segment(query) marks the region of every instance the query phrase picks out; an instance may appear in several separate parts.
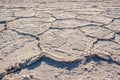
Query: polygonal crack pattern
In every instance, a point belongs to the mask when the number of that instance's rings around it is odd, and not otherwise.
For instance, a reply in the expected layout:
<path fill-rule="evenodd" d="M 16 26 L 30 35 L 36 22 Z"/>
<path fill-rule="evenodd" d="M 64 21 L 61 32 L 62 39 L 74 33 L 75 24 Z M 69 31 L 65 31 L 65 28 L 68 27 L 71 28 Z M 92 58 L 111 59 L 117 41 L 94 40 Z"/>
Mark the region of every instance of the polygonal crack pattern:
<path fill-rule="evenodd" d="M 110 30 L 97 26 L 86 26 L 80 29 L 86 34 L 86 35 L 100 39 L 109 39 L 114 38 L 114 32 L 113 32 Z"/>
<path fill-rule="evenodd" d="M 1 33 L 0 34 L 1 37 L 0 40 L 0 64 L 1 62 L 0 67 L 0 75 L 4 75 L 15 71 L 16 70 L 21 68 L 34 62 L 35 59 L 36 61 L 36 59 L 41 57 L 41 55 L 40 51 L 41 51 L 38 47 L 38 41 L 35 40 L 35 39 L 28 36 L 23 36 L 12 31 L 8 30 L 5 31 Z"/>
<path fill-rule="evenodd" d="M 93 42 L 95 40 L 89 37 L 86 37 L 80 30 L 76 29 L 73 30 L 73 29 L 68 30 L 70 29 L 61 30 L 53 29 L 55 30 L 50 30 L 46 32 L 46 33 L 41 36 L 41 40 L 40 41 L 43 52 L 48 54 L 49 58 L 52 54 L 52 58 L 53 58 L 58 61 L 69 61 L 67 62 L 78 60 L 76 59 L 81 59 L 79 58 L 86 55 L 85 53 L 86 49 L 88 49 L 91 47 L 87 45 L 91 45 Z"/>
<path fill-rule="evenodd" d="M 0 78 L 4 77 L 5 75 L 13 72 L 24 67 L 33 63 L 40 59 L 44 56 L 48 57 L 56 61 L 71 62 L 78 60 L 81 60 L 87 56 L 97 56 L 102 59 L 106 60 L 110 60 L 111 59 L 119 62 L 120 60 L 120 7 L 119 0 L 64 0 L 47 0 L 28 0 L 30 1 L 25 0 L 19 1 L 21 0 L 0 0 Z"/>
<path fill-rule="evenodd" d="M 34 18 L 28 18 L 26 19 L 21 19 L 14 21 L 8 23 L 8 28 L 12 30 L 15 30 L 21 33 L 23 33 L 35 35 L 40 34 L 47 30 L 47 28 L 48 30 L 51 25 L 50 23 L 46 23 L 42 22 L 38 19 Z"/>

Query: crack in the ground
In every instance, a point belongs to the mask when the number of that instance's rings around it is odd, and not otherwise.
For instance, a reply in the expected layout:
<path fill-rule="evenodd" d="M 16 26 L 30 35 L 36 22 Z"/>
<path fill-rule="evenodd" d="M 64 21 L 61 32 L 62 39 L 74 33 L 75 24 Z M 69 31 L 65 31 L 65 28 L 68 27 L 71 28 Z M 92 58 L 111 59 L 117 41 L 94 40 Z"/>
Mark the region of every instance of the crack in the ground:
<path fill-rule="evenodd" d="M 38 36 L 32 34 L 24 33 L 18 31 L 14 29 L 8 29 L 15 32 L 21 35 L 28 36 L 32 37 L 39 41 L 40 40 Z"/>
<path fill-rule="evenodd" d="M 66 27 L 61 28 L 53 27 L 51 25 L 50 29 L 57 29 L 61 30 L 66 29 L 78 29 L 88 26 L 99 26 L 94 24 L 90 23 L 92 24 L 88 24 L 83 26 L 72 27 L 68 27 L 70 28 Z"/>
<path fill-rule="evenodd" d="M 53 27 L 52 26 L 48 29 L 57 29 L 61 30 L 66 29 L 80 29 L 87 26 L 97 26 L 111 31 L 114 33 L 114 36 L 113 37 L 109 39 L 105 39 L 94 37 L 90 35 L 88 35 L 84 32 L 81 30 L 85 35 L 85 36 L 93 38 L 96 38 L 100 41 L 111 41 L 115 43 L 118 43 L 112 40 L 115 38 L 115 34 L 120 34 L 118 33 L 120 32 L 115 32 L 115 31 L 104 26 L 107 26 L 114 22 L 116 19 L 120 19 L 120 18 L 113 18 L 112 21 L 111 21 L 107 24 L 98 25 L 92 24 L 92 23 L 84 26 L 70 27 L 69 28 L 65 27 L 61 28 Z M 58 20 L 70 20 L 68 19 L 55 19 Z M 71 19 L 75 19 L 77 18 L 69 18 Z M 106 33 L 104 36 L 107 35 Z M 76 19 L 78 20 L 80 20 L 80 19 Z M 92 20 L 92 22 L 93 22 L 93 21 Z M 96 22 L 95 21 L 95 23 L 96 23 Z M 101 23 L 100 22 L 100 24 L 101 24 Z"/>
<path fill-rule="evenodd" d="M 113 23 L 115 20 L 120 19 L 120 18 L 113 18 L 112 21 L 107 24 L 102 24 L 104 25 L 98 26 L 106 29 L 107 29 L 115 33 L 115 34 L 117 33 L 113 30 L 109 28 L 105 27 L 106 26 L 107 26 Z"/>
<path fill-rule="evenodd" d="M 89 37 L 95 39 L 96 38 L 101 41 L 113 41 L 115 38 L 115 33 L 113 37 L 109 39 L 105 39 L 96 37 L 89 35 L 88 35 L 82 30 L 80 29 L 87 26 L 96 26 L 98 25 L 89 24 L 90 25 L 80 26 L 73 28 L 57 28 L 51 27 L 48 29 L 56 29 L 60 30 L 69 29 L 78 29 L 87 37 Z M 103 35 L 106 36 L 108 34 Z M 100 26 L 98 26 L 98 27 L 99 27 Z M 102 26 L 102 28 L 103 28 L 103 27 Z M 105 29 L 106 29 L 106 28 L 105 27 Z"/>
<path fill-rule="evenodd" d="M 114 31 L 108 28 L 104 27 L 105 26 L 109 25 L 114 22 L 115 19 L 120 19 L 118 18 L 113 18 L 112 21 L 111 21 L 107 24 L 105 24 L 97 22 L 87 20 L 74 18 L 67 18 L 65 19 L 57 19 L 54 21 L 50 23 L 52 23 L 56 21 L 60 21 L 69 20 L 75 20 L 86 21 L 91 22 L 91 23 L 84 26 L 79 26 L 72 28 L 73 27 L 65 28 L 67 27 L 59 28 L 50 26 L 52 27 L 49 28 L 54 29 L 75 29 L 84 27 L 89 26 L 98 26 L 109 30 Z M 95 23 L 101 24 L 102 25 L 92 24 Z"/>
<path fill-rule="evenodd" d="M 60 21 L 69 20 L 76 20 L 81 21 L 92 22 L 90 23 L 94 25 L 94 23 L 101 25 L 104 25 L 104 23 L 92 21 L 83 19 L 79 19 L 75 17 L 76 18 L 66 18 L 60 19 L 53 16 L 55 19 L 52 23 L 56 21 Z"/>
<path fill-rule="evenodd" d="M 26 67 L 27 66 L 31 65 L 33 63 L 37 63 L 35 62 L 38 61 L 40 59 L 41 59 L 42 56 L 44 56 L 46 55 L 42 55 L 40 56 L 34 56 L 35 59 L 32 58 L 26 61 L 25 64 L 28 63 L 28 65 L 20 64 L 20 67 L 18 68 L 12 67 L 9 69 L 7 69 L 7 72 L 10 72 L 7 74 L 6 75 L 13 73 L 14 73 L 18 70 L 20 70 Z M 22 35 L 29 36 L 36 38 L 38 40 L 40 39 L 34 35 L 29 34 L 21 33 L 15 30 L 13 30 L 11 31 L 17 32 L 17 33 Z M 91 48 L 91 50 L 94 46 L 94 44 L 95 44 L 99 41 L 105 41 L 103 40 L 98 39 L 94 42 L 93 43 L 93 44 Z M 86 57 L 90 56 L 88 57 L 93 56 L 98 56 L 96 55 L 89 55 Z M 116 64 L 120 64 L 119 63 L 113 60 L 113 62 L 115 62 Z M 99 58 L 103 60 L 105 59 L 98 57 Z M 80 60 L 78 59 L 76 60 L 74 61 L 76 61 Z M 38 46 L 41 48 L 40 45 Z M 41 50 L 42 50 L 43 49 L 41 49 Z M 69 63 L 70 63 L 70 62 L 69 61 Z M 29 65 L 29 63 L 30 63 L 30 64 Z M 3 75 L 3 77 L 4 77 L 4 76 Z M 31 63 L 31 62 L 32 62 L 32 63 Z"/>
<path fill-rule="evenodd" d="M 50 30 L 50 27 L 41 33 L 37 34 L 39 36 L 43 35 L 43 34 L 49 30 Z"/>
<path fill-rule="evenodd" d="M 30 17 L 23 17 L 21 16 L 21 17 L 15 17 L 15 19 L 9 20 L 8 21 L 0 21 L 0 24 L 5 24 L 5 29 L 4 30 L 0 30 L 0 32 L 2 32 L 9 29 L 10 26 L 7 26 L 7 25 L 9 22 L 12 22 L 17 20 L 20 20 L 20 19 L 27 19 L 28 18 L 29 19 L 29 18 L 42 18 L 34 15 L 34 16 L 30 16 Z M 52 21 L 52 22 L 43 22 L 43 23 L 51 23 L 55 21 Z M 51 15 L 51 17 L 55 18 L 54 16 Z M 41 35 L 42 33 L 37 35 Z M 56 20 L 56 19 L 55 19 Z M 41 21 L 42 22 L 42 21 Z M 44 33 L 44 32 L 43 32 Z"/>
<path fill-rule="evenodd" d="M 3 30 L 0 30 L 0 32 L 2 32 L 6 30 L 7 30 L 7 22 L 5 21 L 0 21 L 0 25 L 1 24 L 5 25 L 3 26 Z"/>
<path fill-rule="evenodd" d="M 42 55 L 37 55 L 30 58 L 29 59 L 26 59 L 26 61 L 24 63 L 19 63 L 20 64 L 16 63 L 16 65 L 15 66 L 10 66 L 11 67 L 5 70 L 7 71 L 7 74 L 6 75 L 11 74 L 11 73 L 15 73 L 16 71 L 20 70 L 26 67 L 27 66 L 31 65 L 32 64 L 41 59 Z M 19 66 L 18 66 L 19 65 Z"/>
<path fill-rule="evenodd" d="M 17 62 L 15 66 L 10 66 L 10 68 L 6 69 L 7 74 L 1 73 L 0 74 L 0 79 L 4 77 L 6 75 L 16 72 L 18 70 L 20 70 L 25 67 L 28 66 L 37 61 L 40 60 L 43 55 L 42 54 L 34 56 L 22 63 L 20 63 L 18 64 Z M 22 33 L 18 31 L 13 29 L 8 29 L 14 32 L 18 33 L 18 35 L 29 36 L 36 39 L 39 43 L 37 45 L 40 50 L 42 50 L 40 44 L 40 40 L 38 36 L 26 33 Z M 18 67 L 18 65 L 19 65 L 19 66 Z"/>
<path fill-rule="evenodd" d="M 71 27 L 67 28 L 63 27 L 63 28 L 52 27 L 52 26 L 48 28 L 48 29 L 41 33 L 36 35 L 25 33 L 23 33 L 13 29 L 9 29 L 9 26 L 7 26 L 7 23 L 10 22 L 21 19 L 30 18 L 40 18 L 35 16 L 27 17 L 18 17 L 12 20 L 8 21 L 1 21 L 0 24 L 5 24 L 5 29 L 1 31 L 0 32 L 7 30 L 10 30 L 15 32 L 21 35 L 25 36 L 29 36 L 36 39 L 39 43 L 37 45 L 39 49 L 40 47 L 41 52 L 43 50 L 40 45 L 40 39 L 42 38 L 37 37 L 43 35 L 44 33 L 51 29 L 57 29 L 61 30 L 66 29 L 78 29 L 87 37 L 89 37 L 97 40 L 93 42 L 91 48 L 89 52 L 91 52 L 94 47 L 95 44 L 99 41 L 110 41 L 115 43 L 118 44 L 118 43 L 114 41 L 115 37 L 115 34 L 120 34 L 119 32 L 117 33 L 113 30 L 106 27 L 105 26 L 109 25 L 114 22 L 115 19 L 120 19 L 120 18 L 113 18 L 112 21 L 107 24 L 104 24 L 100 22 L 91 21 L 82 19 L 73 18 L 63 19 L 56 19 L 56 18 L 56 17 L 51 14 L 52 17 L 54 18 L 57 20 L 55 20 L 51 22 L 50 21 L 51 25 L 54 21 L 59 20 L 57 21 L 66 20 L 71 20 L 72 19 L 85 21 L 92 22 L 90 23 L 92 24 L 89 24 L 84 26 Z M 79 28 L 82 28 L 87 26 L 96 26 L 104 28 L 113 32 L 114 32 L 114 36 L 113 37 L 109 39 L 105 39 L 94 37 L 90 35 L 88 35 L 83 31 Z M 26 61 L 26 62 L 22 64 L 17 64 L 21 66 L 19 68 L 16 68 L 16 66 L 12 67 L 11 65 L 11 68 L 6 70 L 8 73 L 9 74 L 16 72 L 16 71 L 32 64 L 33 63 L 34 63 L 40 59 L 42 58 L 40 57 L 46 56 L 45 54 L 49 54 L 49 55 L 51 54 L 47 53 L 44 54 L 44 51 L 43 54 L 40 56 L 41 55 L 35 56 L 34 56 Z M 120 63 L 119 63 L 115 61 L 112 62 L 115 63 L 119 65 L 120 65 Z M 102 25 L 97 25 L 93 24 L 92 23 L 95 23 L 101 24 Z M 89 57 L 92 56 L 98 56 L 96 55 L 92 54 L 94 55 L 88 55 Z M 73 61 L 79 61 L 77 60 L 79 59 L 75 60 Z M 26 64 L 28 65 L 23 65 Z M 106 33 L 105 35 L 107 35 Z"/>

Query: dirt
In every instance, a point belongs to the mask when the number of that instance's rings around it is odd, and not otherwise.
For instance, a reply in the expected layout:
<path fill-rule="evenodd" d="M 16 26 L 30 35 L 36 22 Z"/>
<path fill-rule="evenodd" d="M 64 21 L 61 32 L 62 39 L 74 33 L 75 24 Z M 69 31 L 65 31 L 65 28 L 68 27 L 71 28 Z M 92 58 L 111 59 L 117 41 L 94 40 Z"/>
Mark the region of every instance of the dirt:
<path fill-rule="evenodd" d="M 120 7 L 119 0 L 28 0 L 0 0 L 0 80 L 120 80 Z"/>

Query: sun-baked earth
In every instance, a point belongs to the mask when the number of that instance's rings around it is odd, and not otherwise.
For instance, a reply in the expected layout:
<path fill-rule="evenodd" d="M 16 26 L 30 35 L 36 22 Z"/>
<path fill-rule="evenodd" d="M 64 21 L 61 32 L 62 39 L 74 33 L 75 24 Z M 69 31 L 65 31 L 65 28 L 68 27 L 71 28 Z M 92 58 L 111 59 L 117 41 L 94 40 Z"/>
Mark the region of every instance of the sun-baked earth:
<path fill-rule="evenodd" d="M 120 0 L 0 0 L 0 80 L 120 80 L 120 23 Z"/>

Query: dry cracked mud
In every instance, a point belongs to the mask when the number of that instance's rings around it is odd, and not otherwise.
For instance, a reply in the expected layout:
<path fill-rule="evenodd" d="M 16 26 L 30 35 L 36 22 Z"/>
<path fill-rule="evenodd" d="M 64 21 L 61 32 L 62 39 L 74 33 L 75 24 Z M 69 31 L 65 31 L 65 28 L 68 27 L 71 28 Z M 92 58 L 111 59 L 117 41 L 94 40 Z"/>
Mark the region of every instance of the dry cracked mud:
<path fill-rule="evenodd" d="M 0 0 L 0 80 L 120 80 L 120 4 L 120 0 Z"/>

